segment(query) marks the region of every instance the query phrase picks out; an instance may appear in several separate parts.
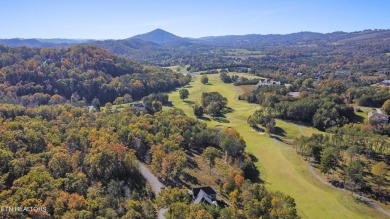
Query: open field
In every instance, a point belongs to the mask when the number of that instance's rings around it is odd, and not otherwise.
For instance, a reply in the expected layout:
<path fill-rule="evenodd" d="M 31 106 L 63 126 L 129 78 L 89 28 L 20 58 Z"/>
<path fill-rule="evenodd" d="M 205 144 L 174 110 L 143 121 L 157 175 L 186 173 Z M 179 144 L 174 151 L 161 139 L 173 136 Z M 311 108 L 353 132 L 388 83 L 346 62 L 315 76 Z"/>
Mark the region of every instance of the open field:
<path fill-rule="evenodd" d="M 244 92 L 249 92 L 256 89 L 258 87 L 255 85 L 239 85 L 238 87 Z"/>
<path fill-rule="evenodd" d="M 174 66 L 166 67 L 174 71 L 185 74 L 190 73 L 187 71 L 187 67 L 188 69 L 189 65 L 183 65 L 185 66 L 178 65 Z"/>
<path fill-rule="evenodd" d="M 263 77 L 256 76 L 251 74 L 236 72 L 229 72 L 228 74 L 229 76 L 236 75 L 240 77 L 244 77 L 250 79 L 258 78 L 262 78 L 263 80 Z"/>
<path fill-rule="evenodd" d="M 226 118 L 221 118 L 217 119 L 209 118 L 205 119 L 209 127 L 224 126 L 228 126 L 235 127 L 241 134 L 244 138 L 247 144 L 247 150 L 258 158 L 257 166 L 260 172 L 260 177 L 264 180 L 266 185 L 270 190 L 283 192 L 295 198 L 299 214 L 304 218 L 386 218 L 386 216 L 361 202 L 356 202 L 350 193 L 342 192 L 323 184 L 309 172 L 308 165 L 290 146 L 283 143 L 264 134 L 253 131 L 246 122 L 248 116 L 254 112 L 259 106 L 241 101 L 237 100 L 238 95 L 243 91 L 239 88 L 231 84 L 225 84 L 220 81 L 218 73 L 214 75 L 208 75 L 209 79 L 209 84 L 205 85 L 201 84 L 199 76 L 195 76 L 193 81 L 186 87 L 190 92 L 189 98 L 184 102 L 180 100 L 178 92 L 174 92 L 170 94 L 170 99 L 175 107 L 182 109 L 189 116 L 194 117 L 191 105 L 197 102 L 199 103 L 202 92 L 218 91 L 224 96 L 228 98 L 228 106 L 233 109 L 231 113 L 226 114 Z M 308 135 L 317 132 L 313 128 L 284 121 L 278 120 L 277 125 L 281 133 L 280 138 L 293 138 L 300 135 L 302 132 Z"/>

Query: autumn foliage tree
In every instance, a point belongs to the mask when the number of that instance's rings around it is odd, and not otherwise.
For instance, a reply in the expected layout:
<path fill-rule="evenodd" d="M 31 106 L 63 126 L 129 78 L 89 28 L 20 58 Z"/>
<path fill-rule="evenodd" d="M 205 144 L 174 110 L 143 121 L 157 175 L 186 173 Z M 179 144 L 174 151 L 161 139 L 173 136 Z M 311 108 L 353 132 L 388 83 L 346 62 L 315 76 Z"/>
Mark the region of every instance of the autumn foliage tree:
<path fill-rule="evenodd" d="M 220 135 L 220 145 L 224 152 L 225 161 L 227 162 L 229 157 L 233 158 L 233 159 L 239 156 L 240 154 L 244 152 L 246 146 L 245 142 L 242 137 L 235 128 L 231 127 L 229 127 L 223 129 Z"/>

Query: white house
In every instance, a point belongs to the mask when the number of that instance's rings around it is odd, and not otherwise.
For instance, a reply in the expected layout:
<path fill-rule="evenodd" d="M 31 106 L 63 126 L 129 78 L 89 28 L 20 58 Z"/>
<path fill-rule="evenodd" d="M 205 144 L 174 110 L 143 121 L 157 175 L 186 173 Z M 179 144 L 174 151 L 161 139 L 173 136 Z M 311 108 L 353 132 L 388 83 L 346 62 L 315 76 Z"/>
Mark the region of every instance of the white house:
<path fill-rule="evenodd" d="M 279 81 L 275 81 L 271 79 L 260 79 L 259 84 L 258 82 L 258 86 L 262 86 L 266 85 L 264 86 L 275 85 L 281 85 L 281 82 Z"/>

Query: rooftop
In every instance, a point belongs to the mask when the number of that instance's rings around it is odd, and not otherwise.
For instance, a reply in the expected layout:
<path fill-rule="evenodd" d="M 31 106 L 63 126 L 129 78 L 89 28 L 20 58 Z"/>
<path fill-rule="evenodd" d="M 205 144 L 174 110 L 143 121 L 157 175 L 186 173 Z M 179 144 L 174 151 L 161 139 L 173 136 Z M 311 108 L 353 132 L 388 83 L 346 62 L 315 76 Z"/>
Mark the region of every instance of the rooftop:
<path fill-rule="evenodd" d="M 380 113 L 369 112 L 368 114 L 368 118 L 371 119 L 375 119 L 388 120 L 388 116 L 385 115 Z"/>
<path fill-rule="evenodd" d="M 212 188 L 208 186 L 206 187 L 204 187 L 192 188 L 192 191 L 194 196 L 198 196 L 198 195 L 201 190 L 208 195 L 211 195 L 216 194 L 216 191 Z"/>

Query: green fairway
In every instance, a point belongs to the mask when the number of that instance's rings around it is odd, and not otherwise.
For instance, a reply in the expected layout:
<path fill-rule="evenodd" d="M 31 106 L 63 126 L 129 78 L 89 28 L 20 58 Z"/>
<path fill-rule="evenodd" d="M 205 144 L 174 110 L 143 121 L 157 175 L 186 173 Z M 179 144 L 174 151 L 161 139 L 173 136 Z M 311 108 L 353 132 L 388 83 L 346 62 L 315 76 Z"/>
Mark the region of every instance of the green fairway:
<path fill-rule="evenodd" d="M 265 184 L 270 190 L 283 192 L 295 198 L 299 214 L 304 218 L 385 218 L 387 217 L 374 209 L 360 202 L 355 202 L 350 194 L 332 188 L 319 182 L 310 172 L 308 168 L 308 164 L 299 156 L 295 152 L 290 146 L 274 139 L 265 134 L 261 134 L 252 130 L 246 122 L 248 116 L 254 112 L 259 106 L 238 100 L 238 95 L 243 91 L 239 88 L 231 84 L 224 84 L 219 78 L 219 74 L 208 75 L 209 81 L 209 85 L 203 85 L 200 81 L 200 76 L 194 77 L 193 81 L 186 87 L 190 93 L 189 98 L 184 103 L 179 97 L 178 91 L 170 94 L 170 99 L 175 107 L 182 109 L 189 116 L 194 117 L 191 104 L 200 103 L 200 97 L 203 92 L 218 91 L 229 100 L 228 106 L 232 108 L 232 112 L 226 114 L 226 118 L 205 120 L 209 127 L 224 126 L 228 126 L 235 127 L 245 139 L 247 146 L 247 150 L 255 155 L 258 159 L 257 165 L 260 171 L 260 177 L 265 180 Z M 310 127 L 298 125 L 288 122 L 278 120 L 276 125 L 283 134 L 282 138 L 293 138 L 299 136 L 303 133 L 309 135 L 318 131 Z M 251 76 L 246 73 L 241 76 Z"/>

